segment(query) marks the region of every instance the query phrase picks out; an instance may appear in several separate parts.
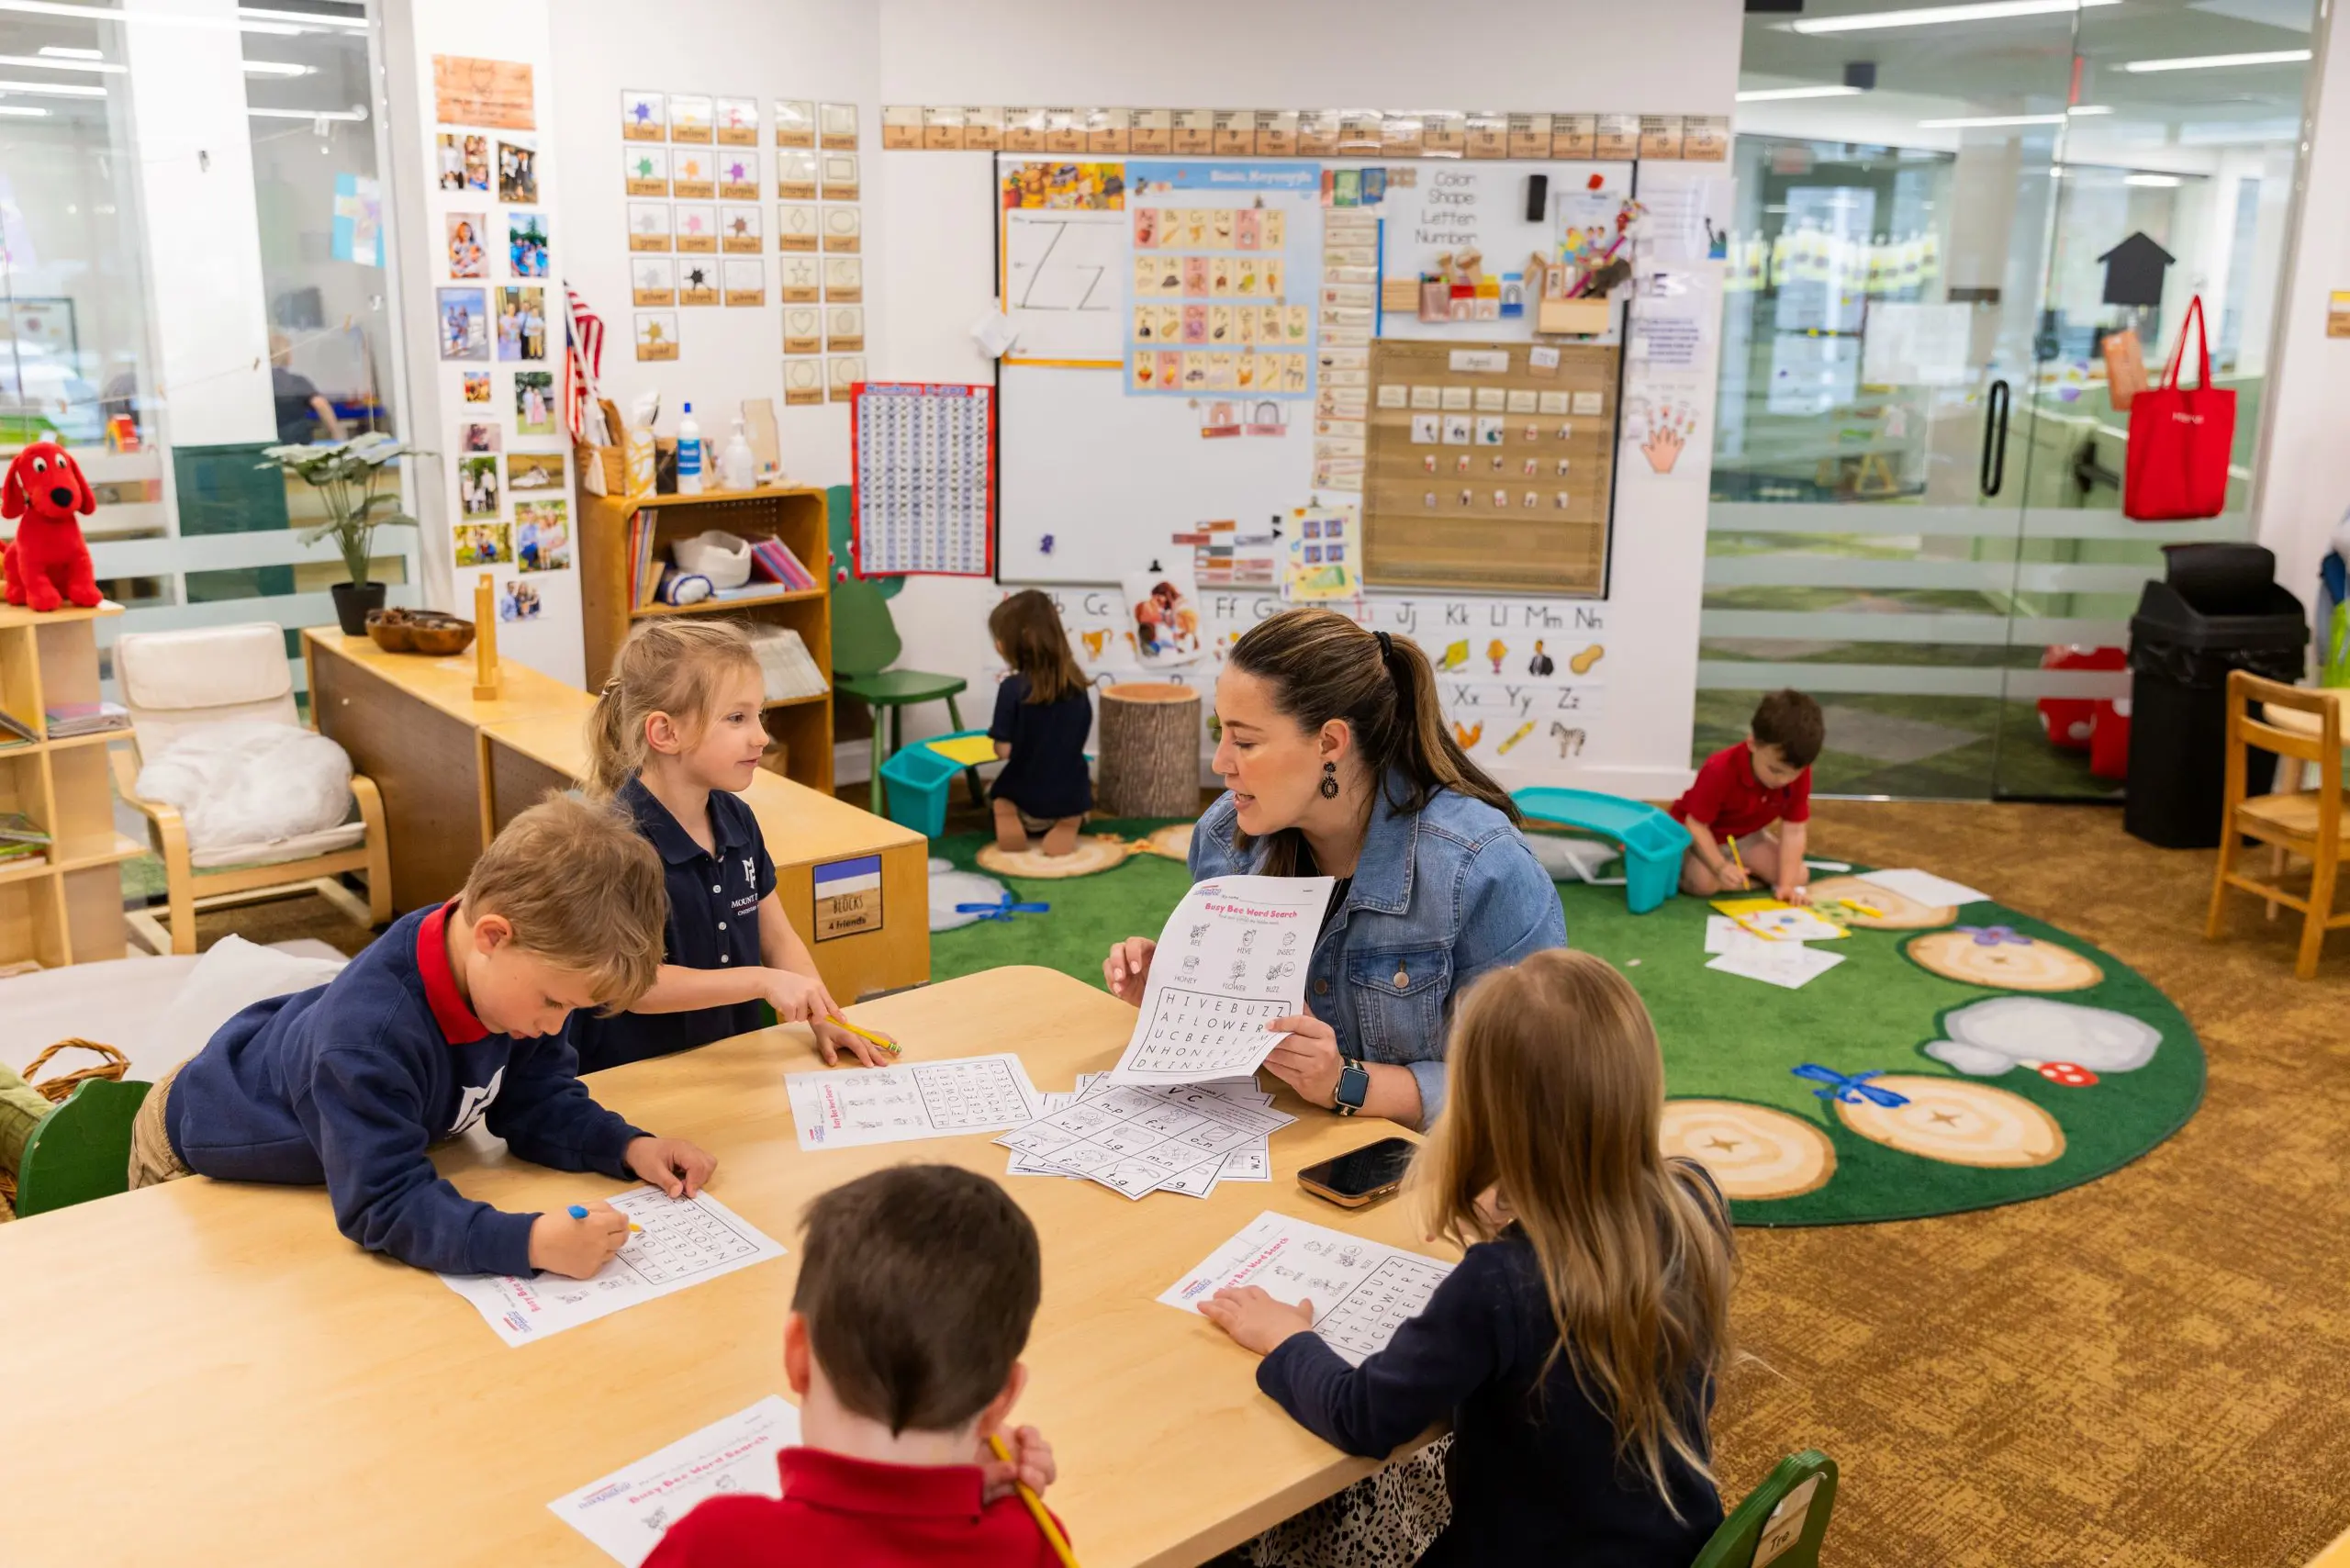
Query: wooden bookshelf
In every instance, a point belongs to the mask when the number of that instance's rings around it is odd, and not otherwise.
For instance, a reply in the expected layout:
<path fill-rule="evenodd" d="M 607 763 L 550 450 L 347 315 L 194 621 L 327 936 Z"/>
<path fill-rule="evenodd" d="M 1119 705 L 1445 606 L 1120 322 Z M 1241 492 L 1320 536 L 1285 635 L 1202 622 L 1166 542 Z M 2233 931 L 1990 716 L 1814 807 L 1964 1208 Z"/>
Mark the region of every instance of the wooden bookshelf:
<path fill-rule="evenodd" d="M 119 731 L 0 747 L 0 812 L 22 812 L 51 836 L 47 862 L 36 868 L 0 861 L 0 964 L 35 961 L 46 968 L 125 957 L 126 936 L 119 865 L 143 852 L 145 846 L 115 831 L 106 743 L 128 734 Z M 111 603 L 90 610 L 66 608 L 45 613 L 0 605 L 0 708 L 38 733 L 43 730 L 45 710 L 54 702 L 97 702 L 101 694 L 95 622 L 123 611 Z"/>
<path fill-rule="evenodd" d="M 774 487 L 745 491 L 645 498 L 634 502 L 577 492 L 585 670 L 589 691 L 600 688 L 632 625 L 644 618 L 679 614 L 717 615 L 784 626 L 797 632 L 829 687 L 832 676 L 827 494 L 820 488 Z M 818 579 L 818 587 L 675 606 L 638 606 L 632 594 L 631 521 L 640 510 L 650 510 L 656 521 L 655 562 L 667 562 L 670 543 L 716 528 L 750 540 L 771 534 L 782 541 Z M 786 749 L 785 774 L 795 781 L 827 793 L 833 789 L 832 706 L 826 694 L 767 703 L 764 710 L 766 728 Z"/>

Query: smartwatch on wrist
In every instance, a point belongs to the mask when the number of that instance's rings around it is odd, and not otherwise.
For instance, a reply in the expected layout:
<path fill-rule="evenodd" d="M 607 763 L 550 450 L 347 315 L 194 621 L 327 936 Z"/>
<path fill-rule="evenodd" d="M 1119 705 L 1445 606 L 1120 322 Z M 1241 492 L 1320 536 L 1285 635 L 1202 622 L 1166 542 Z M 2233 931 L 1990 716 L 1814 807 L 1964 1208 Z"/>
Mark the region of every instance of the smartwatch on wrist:
<path fill-rule="evenodd" d="M 1335 1091 L 1332 1109 L 1338 1114 L 1350 1117 L 1359 1114 L 1364 1105 L 1370 1083 L 1367 1069 L 1360 1059 L 1342 1058 L 1343 1065 Z"/>

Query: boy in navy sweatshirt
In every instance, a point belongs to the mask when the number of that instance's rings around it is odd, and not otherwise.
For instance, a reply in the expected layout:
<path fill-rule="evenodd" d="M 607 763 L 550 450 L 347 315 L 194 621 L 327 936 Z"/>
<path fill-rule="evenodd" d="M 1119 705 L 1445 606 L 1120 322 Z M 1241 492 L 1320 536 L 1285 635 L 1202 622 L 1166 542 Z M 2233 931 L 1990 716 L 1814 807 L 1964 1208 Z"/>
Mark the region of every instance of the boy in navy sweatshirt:
<path fill-rule="evenodd" d="M 135 1120 L 129 1176 L 133 1188 L 185 1175 L 328 1186 L 339 1228 L 358 1245 L 439 1272 L 591 1275 L 627 1240 L 627 1219 L 601 1201 L 586 1204 L 587 1214 L 509 1214 L 464 1197 L 431 1166 L 427 1148 L 484 1121 L 520 1157 L 557 1169 L 641 1178 L 674 1195 L 693 1195 L 714 1171 L 715 1159 L 686 1140 L 654 1137 L 593 1102 L 580 1080 L 566 1022 L 581 1007 L 624 1007 L 652 985 L 661 959 L 666 906 L 660 859 L 624 818 L 576 801 L 555 798 L 516 817 L 476 862 L 459 900 L 404 916 L 329 984 L 248 1006 L 151 1091 Z"/>

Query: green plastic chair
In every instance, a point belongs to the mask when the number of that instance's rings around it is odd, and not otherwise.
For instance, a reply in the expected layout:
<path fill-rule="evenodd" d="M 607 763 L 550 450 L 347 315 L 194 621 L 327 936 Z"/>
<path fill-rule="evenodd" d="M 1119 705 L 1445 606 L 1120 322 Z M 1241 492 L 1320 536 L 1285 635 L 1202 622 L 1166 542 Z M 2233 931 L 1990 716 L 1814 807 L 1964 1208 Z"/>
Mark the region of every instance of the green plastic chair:
<path fill-rule="evenodd" d="M 148 1082 L 92 1080 L 80 1084 L 70 1096 L 36 1125 L 25 1147 L 17 1180 L 17 1214 L 23 1218 L 128 1191 L 132 1122 L 152 1085 Z"/>
<path fill-rule="evenodd" d="M 947 706 L 952 732 L 965 729 L 956 698 L 968 683 L 952 675 L 891 668 L 903 648 L 887 601 L 899 587 L 899 578 L 867 580 L 836 572 L 832 593 L 832 655 L 834 691 L 863 701 L 871 712 L 870 809 L 877 816 L 885 812 L 881 764 L 902 745 L 902 711 L 909 705 L 943 699 Z M 828 533 L 834 563 L 850 560 L 851 492 L 848 486 L 834 486 L 828 489 Z M 985 804 L 976 767 L 964 770 L 975 806 Z M 884 749 L 883 713 L 887 711 L 890 734 Z"/>
<path fill-rule="evenodd" d="M 1837 1464 L 1822 1452 L 1807 1450 L 1789 1456 L 1730 1513 L 1693 1562 L 1690 1568 L 1818 1568 L 1820 1551 L 1840 1482 Z"/>

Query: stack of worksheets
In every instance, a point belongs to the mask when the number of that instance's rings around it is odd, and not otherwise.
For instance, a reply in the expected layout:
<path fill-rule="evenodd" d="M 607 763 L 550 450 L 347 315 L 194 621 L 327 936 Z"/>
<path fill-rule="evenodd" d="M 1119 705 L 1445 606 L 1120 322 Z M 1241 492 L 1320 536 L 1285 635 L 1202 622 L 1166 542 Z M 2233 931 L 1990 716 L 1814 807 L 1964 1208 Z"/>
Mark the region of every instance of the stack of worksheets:
<path fill-rule="evenodd" d="M 1019 1176 L 1058 1176 L 1092 1180 L 1135 1200 L 1157 1190 L 1203 1198 L 1222 1181 L 1270 1182 L 1269 1134 L 1296 1118 L 1269 1108 L 1271 1097 L 1258 1089 L 1252 1078 L 1141 1087 L 1102 1073 L 1080 1076 L 1073 1093 L 1043 1093 L 1044 1115 L 995 1139 L 1013 1151 L 1006 1174 Z"/>

